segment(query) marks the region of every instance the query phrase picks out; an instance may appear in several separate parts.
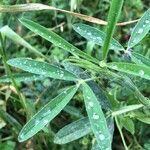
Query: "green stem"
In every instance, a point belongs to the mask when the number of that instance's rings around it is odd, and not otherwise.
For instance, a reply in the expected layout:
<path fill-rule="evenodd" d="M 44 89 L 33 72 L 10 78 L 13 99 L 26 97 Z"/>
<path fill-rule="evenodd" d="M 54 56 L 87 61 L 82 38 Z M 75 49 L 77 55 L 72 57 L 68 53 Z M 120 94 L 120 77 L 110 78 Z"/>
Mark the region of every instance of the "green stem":
<path fill-rule="evenodd" d="M 121 129 L 117 118 L 116 116 L 115 119 L 116 125 L 118 129 L 123 143 L 125 150 L 128 150 L 128 148 L 126 143 Z"/>
<path fill-rule="evenodd" d="M 20 92 L 14 79 L 11 72 L 10 68 L 7 63 L 7 57 L 5 51 L 5 46 L 3 38 L 1 34 L 0 35 L 0 41 L 1 43 L 0 54 L 2 57 L 2 58 L 6 72 L 6 73 L 10 78 L 12 81 L 12 83 L 15 88 L 17 93 L 20 100 L 20 102 L 25 110 L 26 110 L 27 116 L 28 119 L 29 117 L 29 115 L 27 109 L 27 105 L 24 97 Z"/>
<path fill-rule="evenodd" d="M 123 4 L 124 0 L 112 0 L 111 5 L 108 16 L 108 23 L 106 32 L 106 36 L 104 41 L 104 45 L 102 49 L 103 55 L 103 60 L 106 61 L 109 49 L 109 46 L 114 32 L 116 24 L 118 20 Z"/>

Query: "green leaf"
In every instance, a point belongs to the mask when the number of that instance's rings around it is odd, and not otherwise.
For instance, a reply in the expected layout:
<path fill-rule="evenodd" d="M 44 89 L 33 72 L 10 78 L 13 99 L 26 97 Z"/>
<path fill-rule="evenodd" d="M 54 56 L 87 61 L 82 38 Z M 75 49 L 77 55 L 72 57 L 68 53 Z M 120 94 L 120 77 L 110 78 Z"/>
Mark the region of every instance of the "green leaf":
<path fill-rule="evenodd" d="M 89 86 L 85 83 L 84 84 L 83 82 L 82 87 L 84 98 L 85 104 L 88 116 L 90 121 L 91 127 L 98 143 L 101 149 L 101 150 L 105 150 L 107 149 L 111 150 L 111 136 L 108 129 L 106 119 L 104 115 L 100 105 L 95 95 Z"/>
<path fill-rule="evenodd" d="M 33 32 L 39 35 L 45 39 L 53 43 L 54 45 L 59 47 L 67 51 L 76 56 L 79 56 L 86 59 L 96 63 L 100 62 L 98 60 L 83 52 L 65 40 L 61 37 L 59 36 L 55 33 L 40 25 L 30 20 L 26 19 L 20 19 L 20 22 L 29 29 Z"/>
<path fill-rule="evenodd" d="M 131 118 L 127 117 L 124 118 L 123 116 L 120 120 L 121 125 L 133 135 L 135 132 L 135 126 L 133 120 Z"/>
<path fill-rule="evenodd" d="M 12 74 L 13 80 L 14 78 L 16 82 L 25 82 L 30 81 L 41 80 L 45 78 L 45 76 L 41 76 L 36 74 L 28 73 L 14 73 L 16 74 Z M 0 83 L 4 83 L 7 82 L 5 83 L 12 82 L 11 78 L 9 76 L 5 75 L 1 77 L 0 78 Z"/>
<path fill-rule="evenodd" d="M 54 142 L 58 144 L 65 144 L 78 139 L 86 135 L 91 133 L 92 131 L 90 123 L 88 117 L 83 117 L 85 118 L 82 118 L 68 125 L 67 125 L 58 131 L 55 136 Z M 114 127 L 114 123 L 112 118 L 108 117 L 110 118 L 107 118 L 107 124 L 109 128 L 109 131 L 111 135 L 111 138 L 113 138 Z"/>
<path fill-rule="evenodd" d="M 136 25 L 133 30 L 131 34 L 131 36 L 128 43 L 128 49 L 131 48 L 140 42 L 145 36 L 149 31 L 150 29 L 150 9 L 148 9 L 141 18 Z"/>
<path fill-rule="evenodd" d="M 105 45 L 104 44 L 104 41 L 106 34 L 103 32 L 95 28 L 85 24 L 77 23 L 79 24 L 74 24 L 73 27 L 75 31 L 88 40 L 93 42 L 101 46 Z M 123 46 L 117 41 L 114 39 L 112 39 L 110 45 L 109 49 L 118 50 L 124 50 Z"/>
<path fill-rule="evenodd" d="M 79 109 L 75 107 L 67 105 L 63 110 L 71 115 L 81 118 L 79 117 L 83 117 L 83 116 Z"/>
<path fill-rule="evenodd" d="M 37 61 L 27 58 L 13 58 L 15 59 L 11 59 L 6 62 L 10 65 L 18 68 L 31 73 L 38 74 L 42 76 L 49 77 L 56 79 L 68 80 L 73 81 L 79 79 L 76 76 L 69 72 L 63 69 L 49 64 L 49 63 Z"/>
<path fill-rule="evenodd" d="M 0 31 L 0 32 L 8 38 L 15 42 L 16 43 L 17 43 L 25 47 L 31 51 L 32 52 L 39 56 L 40 56 L 48 60 L 49 59 L 40 52 L 33 47 L 21 37 L 17 34 L 8 26 L 5 26 L 1 28 Z"/>
<path fill-rule="evenodd" d="M 18 140 L 21 142 L 22 142 L 28 139 L 34 135 L 39 131 L 44 128 L 45 125 L 47 124 L 61 112 L 61 111 L 68 103 L 74 95 L 76 92 L 78 88 L 78 86 L 73 86 L 67 89 L 52 100 L 48 103 L 38 112 L 30 119 L 22 129 L 19 134 Z"/>
<path fill-rule="evenodd" d="M 17 132 L 19 132 L 19 131 L 21 128 L 22 127 L 20 123 L 12 116 L 5 111 L 1 109 L 0 110 L 0 117 L 6 122 L 7 122 L 14 127 Z"/>
<path fill-rule="evenodd" d="M 90 133 L 91 132 L 91 128 L 88 117 L 83 117 L 85 118 L 82 118 L 68 125 L 67 125 L 58 131 L 55 136 L 54 141 L 55 143 L 60 144 L 65 144 L 80 138 Z"/>
<path fill-rule="evenodd" d="M 145 65 L 149 67 L 150 67 L 150 59 L 138 53 L 132 52 L 131 57 L 132 61 L 135 62 L 135 63 L 141 65 L 139 64 L 144 65 Z"/>
<path fill-rule="evenodd" d="M 113 117 L 119 115 L 130 112 L 131 111 L 133 111 L 141 108 L 145 105 L 141 104 L 135 104 L 133 105 L 125 106 L 120 108 L 119 110 L 115 111 L 112 112 L 112 115 Z"/>
<path fill-rule="evenodd" d="M 111 63 L 107 63 L 107 67 L 111 69 L 119 71 L 125 73 L 141 77 L 142 78 L 146 78 L 144 79 L 150 80 L 150 67 L 148 67 L 144 65 L 140 65 L 128 63 L 121 63 L 117 62 L 113 62 Z"/>
<path fill-rule="evenodd" d="M 146 114 L 140 111 L 137 111 L 133 113 L 133 116 L 138 120 L 144 123 L 149 124 L 150 124 L 150 115 L 148 114 Z"/>

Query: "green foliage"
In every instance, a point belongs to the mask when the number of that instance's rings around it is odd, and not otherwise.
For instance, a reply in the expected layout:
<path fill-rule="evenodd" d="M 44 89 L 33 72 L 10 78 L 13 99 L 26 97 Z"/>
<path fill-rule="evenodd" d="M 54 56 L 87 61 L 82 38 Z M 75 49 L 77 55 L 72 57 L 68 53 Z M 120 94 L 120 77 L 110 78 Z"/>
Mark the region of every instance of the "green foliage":
<path fill-rule="evenodd" d="M 83 90 L 83 94 L 86 108 L 86 110 L 88 114 L 91 126 L 92 129 L 98 143 L 98 144 L 102 150 L 111 149 L 111 138 L 107 125 L 105 117 L 102 110 L 96 97 L 90 88 L 87 84 L 83 84 L 82 86 Z"/>
<path fill-rule="evenodd" d="M 21 142 L 26 140 L 33 136 L 34 135 L 39 131 L 44 128 L 44 126 L 50 122 L 67 104 L 69 102 L 76 92 L 78 87 L 77 86 L 73 86 L 64 91 L 59 95 L 48 103 L 38 112 L 32 117 L 22 129 L 19 134 L 18 140 Z"/>
<path fill-rule="evenodd" d="M 150 29 L 150 10 L 149 8 L 141 18 L 137 24 L 136 24 L 135 28 L 134 28 L 128 43 L 128 48 L 131 48 L 141 41 L 149 31 Z"/>
<path fill-rule="evenodd" d="M 27 71 L 31 73 L 38 74 L 42 76 L 49 77 L 56 79 L 70 80 L 72 81 L 77 80 L 77 77 L 67 71 L 56 66 L 54 66 L 44 62 L 35 61 L 31 59 L 25 58 L 14 58 L 16 59 L 12 59 L 7 62 L 10 65 L 21 69 L 25 71 Z"/>
<path fill-rule="evenodd" d="M 148 33 L 150 28 L 149 19 L 150 8 L 143 14 L 146 1 L 139 0 L 135 3 L 126 1 L 122 10 L 123 0 L 112 0 L 90 1 L 87 3 L 81 0 L 71 0 L 68 5 L 65 0 L 45 1 L 51 5 L 63 9 L 82 12 L 90 16 L 86 16 L 67 11 L 67 15 L 61 14 L 66 10 L 49 12 L 53 7 L 42 5 L 43 0 L 35 0 L 32 2 L 38 2 L 42 4 L 17 5 L 22 1 L 10 2 L 3 2 L 3 4 L 11 4 L 11 6 L 0 6 L 0 12 L 18 12 L 8 16 L 8 13 L 0 14 L 1 21 L 0 36 L 0 55 L 3 61 L 0 66 L 0 81 L 1 85 L 0 90 L 0 118 L 5 124 L 1 127 L 0 138 L 0 149 L 18 149 L 17 136 L 19 141 L 19 148 L 26 149 L 34 148 L 38 150 L 51 148 L 55 150 L 73 149 L 84 150 L 107 150 L 116 149 L 137 150 L 149 147 L 149 142 L 148 138 L 150 134 L 149 128 L 150 120 L 150 114 L 149 109 L 150 101 L 149 96 L 150 72 L 149 45 L 148 41 L 149 37 Z M 84 22 L 77 24 L 78 20 L 69 15 L 77 16 L 81 19 L 95 23 L 97 19 L 92 20 L 91 16 L 101 18 L 108 18 L 108 24 L 104 33 L 101 28 L 88 25 Z M 114 35 L 114 32 L 120 15 L 120 20 L 131 20 L 142 16 L 137 23 L 131 33 L 131 37 L 129 39 L 130 26 L 120 26 Z M 72 31 L 72 27 L 81 37 Z M 110 5 L 108 16 L 106 12 Z M 121 137 L 122 143 L 115 144 L 119 142 Z M 99 49 L 100 45 L 102 48 L 102 53 Z M 127 49 L 123 48 L 127 43 Z M 28 28 L 27 31 L 22 25 Z M 88 40 L 87 43 L 82 37 Z M 20 72 L 19 69 L 20 69 L 26 72 Z M 23 10 L 27 12 L 21 14 Z M 114 122 L 116 128 L 114 132 Z M 21 22 L 16 21 L 17 18 Z M 49 29 L 49 26 L 54 27 Z M 75 100 L 71 101 L 72 97 Z M 45 9 L 45 11 L 38 11 Z"/>

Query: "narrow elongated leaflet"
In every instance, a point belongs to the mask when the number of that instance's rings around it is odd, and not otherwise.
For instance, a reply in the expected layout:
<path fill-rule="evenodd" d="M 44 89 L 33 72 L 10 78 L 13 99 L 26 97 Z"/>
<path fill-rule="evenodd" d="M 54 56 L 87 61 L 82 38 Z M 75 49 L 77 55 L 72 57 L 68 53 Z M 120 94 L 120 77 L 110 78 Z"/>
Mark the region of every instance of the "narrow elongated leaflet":
<path fill-rule="evenodd" d="M 28 73 L 14 73 L 16 74 L 12 74 L 12 76 L 15 80 L 17 82 L 23 82 L 30 81 L 41 80 L 47 77 L 39 75 L 36 74 Z M 12 82 L 11 78 L 9 76 L 5 75 L 5 76 L 0 77 L 0 83 L 5 83 L 6 82 L 7 83 Z"/>
<path fill-rule="evenodd" d="M 58 133 L 56 133 L 54 140 L 55 143 L 60 144 L 65 144 L 80 138 L 90 133 L 91 132 L 91 128 L 90 123 L 88 117 L 83 117 L 85 118 L 82 118 L 68 125 L 67 125 L 63 128 L 58 131 Z"/>
<path fill-rule="evenodd" d="M 91 133 L 92 131 L 90 123 L 88 117 L 83 117 L 85 118 L 82 118 L 74 122 L 69 124 L 70 125 L 67 125 L 58 131 L 55 136 L 54 141 L 55 143 L 60 144 L 65 144 L 71 142 L 84 136 Z M 114 127 L 114 123 L 112 118 L 108 118 L 107 120 L 107 124 L 109 129 L 110 135 L 111 133 L 111 138 L 113 138 Z"/>
<path fill-rule="evenodd" d="M 128 113 L 128 112 L 136 110 L 141 108 L 145 105 L 141 104 L 135 104 L 133 105 L 125 106 L 116 111 L 112 112 L 112 116 L 114 117 L 115 116 L 120 115 L 124 113 Z"/>
<path fill-rule="evenodd" d="M 15 42 L 16 43 L 17 43 L 25 47 L 31 51 L 32 52 L 39 56 L 40 56 L 48 60 L 48 58 L 42 54 L 42 53 L 37 50 L 26 41 L 12 30 L 9 26 L 5 26 L 1 28 L 0 31 L 0 32 L 8 38 Z"/>
<path fill-rule="evenodd" d="M 150 30 L 150 7 L 144 14 L 138 22 L 134 28 L 131 34 L 131 36 L 128 43 L 128 49 L 131 48 L 140 42 Z"/>
<path fill-rule="evenodd" d="M 18 140 L 21 142 L 22 142 L 28 139 L 34 135 L 38 132 L 47 124 L 55 117 L 56 117 L 67 104 L 69 102 L 76 92 L 78 88 L 78 86 L 73 86 L 67 89 L 52 100 L 48 103 L 38 112 L 30 119 L 22 129 L 19 134 Z"/>
<path fill-rule="evenodd" d="M 84 98 L 84 100 L 87 112 L 90 122 L 92 130 L 101 149 L 102 150 L 111 150 L 111 136 L 108 129 L 106 119 L 104 115 L 100 105 L 95 95 L 89 86 L 85 83 L 84 84 L 83 82 L 82 87 Z"/>
<path fill-rule="evenodd" d="M 79 56 L 96 63 L 98 63 L 98 60 L 85 53 L 74 46 L 55 33 L 40 25 L 30 20 L 26 19 L 20 19 L 20 22 L 29 29 L 35 33 L 39 35 L 45 39 L 53 43 L 54 45 L 59 47 L 67 51 L 76 56 Z"/>
<path fill-rule="evenodd" d="M 76 24 L 74 24 L 73 27 L 75 31 L 88 40 L 93 42 L 101 46 L 103 46 L 105 37 L 107 35 L 104 32 L 97 29 L 88 25 L 80 23 Z M 116 51 L 120 50 L 124 50 L 123 46 L 117 41 L 116 40 L 112 38 L 112 40 L 111 40 L 109 49 L 118 50 Z"/>
<path fill-rule="evenodd" d="M 112 62 L 114 63 L 107 63 L 107 67 L 111 69 L 115 70 L 129 74 L 141 77 L 142 78 L 146 78 L 144 79 L 150 80 L 150 67 L 144 65 L 140 65 L 128 63 Z"/>
<path fill-rule="evenodd" d="M 136 63 L 137 64 L 145 65 L 149 67 L 150 67 L 150 59 L 138 53 L 134 52 L 132 52 L 131 57 L 132 61 Z"/>
<path fill-rule="evenodd" d="M 18 68 L 31 73 L 38 74 L 42 76 L 49 77 L 56 79 L 59 79 L 72 81 L 79 79 L 76 76 L 69 72 L 63 69 L 56 66 L 50 65 L 49 63 L 37 61 L 27 58 L 13 58 L 15 59 L 11 59 L 6 62 L 10 65 Z"/>

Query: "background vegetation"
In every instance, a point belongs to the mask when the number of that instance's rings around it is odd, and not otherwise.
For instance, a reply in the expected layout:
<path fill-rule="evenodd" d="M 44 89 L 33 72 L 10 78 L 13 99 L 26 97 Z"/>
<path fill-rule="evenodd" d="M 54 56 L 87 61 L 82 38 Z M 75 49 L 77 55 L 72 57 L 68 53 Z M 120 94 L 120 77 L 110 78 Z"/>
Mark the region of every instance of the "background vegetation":
<path fill-rule="evenodd" d="M 21 143 L 19 143 L 17 139 L 19 131 L 26 122 L 26 113 L 31 113 L 32 115 L 51 99 L 60 93 L 63 89 L 69 85 L 68 82 L 62 82 L 58 80 L 48 78 L 40 81 L 25 81 L 22 83 L 17 82 L 17 86 L 22 94 L 28 102 L 28 112 L 24 110 L 19 102 L 16 90 L 12 84 L 0 83 L 0 150 L 26 149 L 45 150 L 45 149 L 60 150 L 86 150 L 91 149 L 93 135 L 91 134 L 70 143 L 63 145 L 58 145 L 53 142 L 55 133 L 64 126 L 86 115 L 86 113 L 82 95 L 79 91 L 70 102 L 68 107 L 64 110 L 45 128 L 28 141 Z M 17 20 L 23 17 L 32 20 L 53 31 L 80 49 L 100 60 L 102 59 L 102 54 L 101 47 L 87 40 L 74 31 L 72 25 L 76 23 L 82 22 L 104 31 L 104 25 L 99 25 L 92 23 L 86 22 L 71 15 L 56 11 L 52 11 L 44 10 L 45 11 L 40 11 L 17 13 L 0 13 L 0 28 L 7 25 L 36 49 L 44 54 L 52 64 L 58 65 L 62 64 L 63 60 L 70 57 L 69 53 L 63 51 L 58 47 L 38 36 L 21 25 L 21 23 Z M 119 121 L 126 143 L 131 150 L 150 150 L 150 111 L 147 109 L 140 111 L 138 111 L 129 115 L 120 116 Z M 102 19 L 102 20 L 106 20 L 110 6 L 110 0 L 25 0 L 1 0 L 0 5 L 8 5 L 23 4 L 31 2 L 32 3 L 42 3 L 62 9 L 69 10 Z M 139 99 L 128 88 L 124 87 L 119 88 L 114 84 L 103 79 L 96 82 L 100 85 L 109 99 L 115 101 L 114 105 L 123 105 L 132 104 Z M 119 21 L 120 22 L 131 21 L 140 18 L 150 6 L 149 0 L 125 0 Z M 30 50 L 18 43 L 14 42 L 8 37 L 4 41 L 5 51 L 8 59 L 20 57 L 31 57 L 34 59 L 42 61 L 48 61 L 43 58 L 38 56 Z M 121 43 L 125 48 L 135 23 L 124 26 L 118 26 L 113 37 Z M 143 55 L 149 58 L 150 56 L 150 35 L 148 34 L 140 43 L 133 48 L 134 51 Z M 150 90 L 149 81 L 136 77 L 131 78 L 145 97 L 149 97 Z M 124 149 L 118 129 L 115 124 L 115 128 L 113 140 L 113 150 L 119 150 Z M 110 51 L 108 61 L 118 61 L 122 60 L 122 52 Z M 2 61 L 2 57 L 1 56 L 0 67 L 0 77 L 6 74 L 6 68 Z M 10 68 L 14 72 L 18 71 L 16 69 L 12 68 Z M 136 118 L 136 115 L 141 116 L 145 116 L 140 118 Z M 129 56 L 123 56 L 130 60 Z"/>

